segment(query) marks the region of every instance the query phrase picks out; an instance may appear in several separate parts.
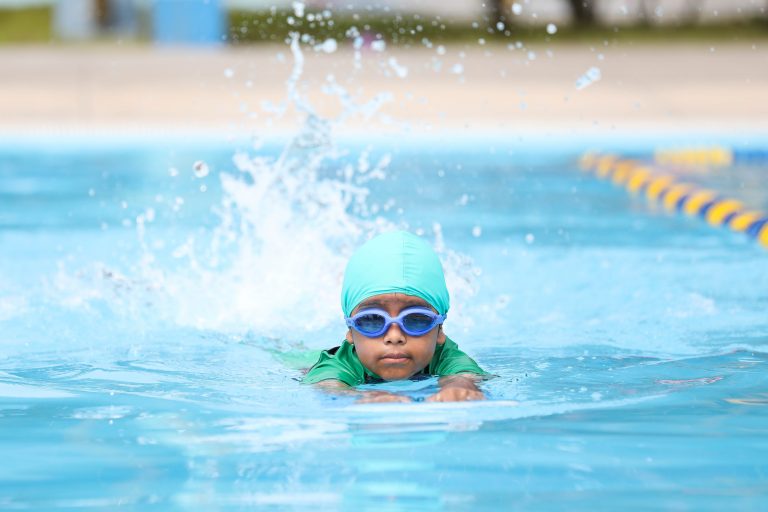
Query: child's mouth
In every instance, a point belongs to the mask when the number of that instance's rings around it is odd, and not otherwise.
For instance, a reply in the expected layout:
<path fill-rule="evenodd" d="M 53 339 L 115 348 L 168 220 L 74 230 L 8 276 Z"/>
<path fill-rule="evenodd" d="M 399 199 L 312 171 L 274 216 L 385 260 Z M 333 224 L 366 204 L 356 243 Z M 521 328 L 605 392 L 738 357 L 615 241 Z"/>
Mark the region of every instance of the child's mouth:
<path fill-rule="evenodd" d="M 391 354 L 386 354 L 380 359 L 385 362 L 403 362 L 410 359 L 408 355 L 403 353 L 395 353 Z"/>

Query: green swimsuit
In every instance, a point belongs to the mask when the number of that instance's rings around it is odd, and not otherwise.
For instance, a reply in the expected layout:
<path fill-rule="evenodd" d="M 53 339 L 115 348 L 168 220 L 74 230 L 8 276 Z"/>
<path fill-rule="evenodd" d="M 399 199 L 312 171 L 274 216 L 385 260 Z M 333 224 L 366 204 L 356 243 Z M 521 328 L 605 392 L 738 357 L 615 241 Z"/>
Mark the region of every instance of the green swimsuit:
<path fill-rule="evenodd" d="M 319 359 L 303 378 L 302 383 L 311 384 L 326 380 L 338 380 L 350 386 L 355 386 L 381 379 L 362 365 L 352 344 L 345 341 L 338 347 L 322 352 Z M 459 349 L 456 343 L 447 338 L 445 343 L 436 345 L 436 349 L 429 366 L 417 375 L 442 376 L 469 373 L 480 375 L 489 375 L 480 368 L 475 361 Z"/>

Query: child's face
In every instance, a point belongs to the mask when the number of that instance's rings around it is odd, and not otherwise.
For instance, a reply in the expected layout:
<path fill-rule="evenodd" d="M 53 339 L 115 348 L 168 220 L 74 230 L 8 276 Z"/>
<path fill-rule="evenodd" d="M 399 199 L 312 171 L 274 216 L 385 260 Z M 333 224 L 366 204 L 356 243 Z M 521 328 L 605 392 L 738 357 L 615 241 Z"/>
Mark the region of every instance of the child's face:
<path fill-rule="evenodd" d="M 444 343 L 446 338 L 439 325 L 422 336 L 411 336 L 402 331 L 398 325 L 393 323 L 383 335 L 377 338 L 369 338 L 352 329 L 347 332 L 346 340 L 354 345 L 357 355 L 364 366 L 386 381 L 408 379 L 429 365 L 434 354 L 436 345 Z M 384 309 L 391 317 L 397 316 L 404 309 L 415 306 L 423 306 L 434 310 L 427 302 L 418 297 L 397 293 L 387 293 L 368 298 L 355 308 L 353 315 L 365 309 L 374 308 Z"/>

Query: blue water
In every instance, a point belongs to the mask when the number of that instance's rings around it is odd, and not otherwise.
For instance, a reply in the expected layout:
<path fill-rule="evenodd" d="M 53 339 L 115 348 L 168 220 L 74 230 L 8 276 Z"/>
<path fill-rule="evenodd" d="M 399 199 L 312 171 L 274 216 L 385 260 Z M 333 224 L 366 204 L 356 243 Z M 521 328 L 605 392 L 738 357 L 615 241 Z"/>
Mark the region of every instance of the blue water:
<path fill-rule="evenodd" d="M 685 217 L 669 215 L 576 168 L 577 150 L 553 151 L 546 143 L 509 145 L 501 140 L 477 144 L 419 145 L 337 143 L 335 152 L 313 160 L 314 148 L 285 152 L 285 142 L 255 150 L 233 144 L 164 142 L 0 147 L 0 455 L 0 508 L 40 510 L 76 509 L 181 510 L 564 510 L 759 510 L 768 507 L 768 252 L 745 237 Z M 466 404 L 355 404 L 352 398 L 328 396 L 296 382 L 312 351 L 336 345 L 344 332 L 337 301 L 343 260 L 368 231 L 403 225 L 441 246 L 454 298 L 446 332 L 496 377 L 483 384 L 487 402 Z M 764 168 L 732 169 L 728 183 L 749 183 L 750 202 L 768 207 Z M 416 397 L 435 391 L 431 381 L 386 384 L 384 388 Z M 253 175 L 231 160 L 237 149 L 265 158 Z M 361 187 L 349 203 L 339 183 Z M 359 180 L 381 161 L 380 178 Z M 208 175 L 195 176 L 194 162 L 206 162 Z M 280 152 L 295 164 L 275 165 Z"/>

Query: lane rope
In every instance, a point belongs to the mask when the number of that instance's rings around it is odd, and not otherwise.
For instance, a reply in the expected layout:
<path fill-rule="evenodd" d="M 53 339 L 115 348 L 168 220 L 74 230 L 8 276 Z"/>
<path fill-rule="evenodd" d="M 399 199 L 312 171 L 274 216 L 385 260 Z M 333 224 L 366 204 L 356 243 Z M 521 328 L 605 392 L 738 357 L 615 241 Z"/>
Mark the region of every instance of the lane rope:
<path fill-rule="evenodd" d="M 663 166 L 702 167 L 725 167 L 734 165 L 757 164 L 765 164 L 768 160 L 768 150 L 762 149 L 738 149 L 721 146 L 713 146 L 709 147 L 682 148 L 670 149 L 660 149 L 654 152 L 654 160 L 656 164 Z"/>
<path fill-rule="evenodd" d="M 615 155 L 595 153 L 585 153 L 580 160 L 580 168 L 586 172 L 591 172 L 601 179 L 610 180 L 615 184 L 623 187 L 633 195 L 644 195 L 649 202 L 661 204 L 665 210 L 703 219 L 713 227 L 726 227 L 735 232 L 744 233 L 768 250 L 768 213 L 749 209 L 739 200 L 722 196 L 717 191 L 705 188 L 695 184 L 679 181 L 677 177 L 659 166 L 652 165 L 636 160 L 624 158 Z"/>

